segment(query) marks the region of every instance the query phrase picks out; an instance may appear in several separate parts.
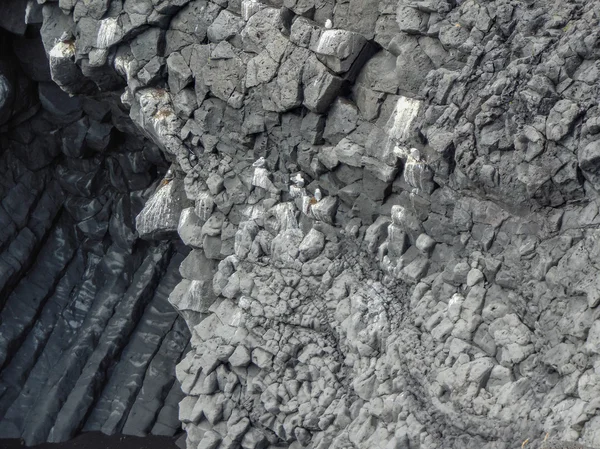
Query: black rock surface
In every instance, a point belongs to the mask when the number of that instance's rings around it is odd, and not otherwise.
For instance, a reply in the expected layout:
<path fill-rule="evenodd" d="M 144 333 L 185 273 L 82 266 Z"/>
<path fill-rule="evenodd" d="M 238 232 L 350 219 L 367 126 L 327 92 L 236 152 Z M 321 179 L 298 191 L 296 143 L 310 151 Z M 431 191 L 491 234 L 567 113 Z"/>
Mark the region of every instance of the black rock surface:
<path fill-rule="evenodd" d="M 175 377 L 175 365 L 186 352 L 190 336 L 186 325 L 166 299 L 180 279 L 179 266 L 189 250 L 176 242 L 150 242 L 139 240 L 133 221 L 169 165 L 155 145 L 141 137 L 125 133 L 128 119 L 107 95 L 83 98 L 69 96 L 51 80 L 48 62 L 36 24 L 29 24 L 22 32 L 6 21 L 6 8 L 0 25 L 14 34 L 1 30 L 2 51 L 0 65 L 0 438 L 22 438 L 27 444 L 67 440 L 82 431 L 97 431 L 142 436 L 150 434 L 172 436 L 180 430 L 177 405 L 183 396 Z M 97 444 L 111 444 L 109 439 Z"/>

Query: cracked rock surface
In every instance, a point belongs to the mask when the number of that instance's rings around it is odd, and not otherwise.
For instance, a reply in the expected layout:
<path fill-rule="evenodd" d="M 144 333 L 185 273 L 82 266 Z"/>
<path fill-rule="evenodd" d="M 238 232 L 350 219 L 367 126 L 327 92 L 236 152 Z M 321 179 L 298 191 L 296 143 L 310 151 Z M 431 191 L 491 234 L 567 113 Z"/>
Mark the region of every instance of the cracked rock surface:
<path fill-rule="evenodd" d="M 28 444 L 66 441 L 81 430 L 136 435 L 173 435 L 180 429 L 176 406 L 183 396 L 173 370 L 187 349 L 190 335 L 185 323 L 168 302 L 168 296 L 181 278 L 179 267 L 188 250 L 175 242 L 147 242 L 140 239 L 135 227 L 135 217 L 159 184 L 158 172 L 166 170 L 166 163 L 154 143 L 127 132 L 129 120 L 109 97 L 70 97 L 53 82 L 41 39 L 34 32 L 36 23 L 29 23 L 29 34 L 20 37 L 0 31 L 2 49 L 0 80 L 7 79 L 13 90 L 7 93 L 2 108 L 9 112 L 0 122 L 0 342 L 0 438 L 21 438 Z"/>
<path fill-rule="evenodd" d="M 183 397 L 178 408 L 189 449 L 336 448 L 462 448 L 509 449 L 522 444 L 550 448 L 600 447 L 600 288 L 598 54 L 598 1 L 352 0 L 228 0 L 129 1 L 46 1 L 41 8 L 41 36 L 53 82 L 78 99 L 108 94 L 108 103 L 129 115 L 121 127 L 128 138 L 151 140 L 173 164 L 161 183 L 139 186 L 153 196 L 141 207 L 118 216 L 136 217 L 137 232 L 148 239 L 180 239 L 191 251 L 166 260 L 167 243 L 149 243 L 131 283 L 164 265 L 172 285 L 168 299 L 191 330 L 190 350 L 176 367 Z M 94 402 L 92 417 L 108 430 L 124 424 L 124 385 L 108 383 L 103 390 L 119 397 L 117 406 L 90 393 L 97 384 L 96 371 L 111 354 L 114 328 L 129 329 L 120 319 L 136 307 L 125 300 L 104 328 L 109 330 L 76 383 L 82 387 L 58 402 L 45 396 L 32 412 L 54 418 L 26 422 L 28 443 L 64 439 L 84 406 Z M 101 119 L 85 132 L 90 148 L 104 148 L 106 130 Z M 0 118 L 14 94 L 14 80 L 0 77 Z M 81 212 L 70 199 L 79 220 L 104 204 L 95 190 Z M 56 86 L 48 85 L 39 91 L 41 105 L 55 105 Z M 26 325 L 18 324 L 0 342 L 12 349 Z M 58 103 L 67 117 L 74 109 L 67 101 Z M 142 356 L 149 348 L 136 348 L 133 335 L 131 353 Z M 69 354 L 66 368 L 78 363 Z M 114 183 L 131 178 L 126 171 Z M 84 131 L 73 125 L 73 137 Z"/>

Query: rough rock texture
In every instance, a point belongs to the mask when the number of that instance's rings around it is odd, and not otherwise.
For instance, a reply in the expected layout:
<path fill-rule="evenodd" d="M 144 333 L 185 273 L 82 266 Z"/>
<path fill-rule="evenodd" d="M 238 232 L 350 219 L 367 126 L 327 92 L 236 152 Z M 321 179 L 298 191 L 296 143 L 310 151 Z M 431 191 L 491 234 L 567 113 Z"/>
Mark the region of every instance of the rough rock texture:
<path fill-rule="evenodd" d="M 600 447 L 600 230 L 600 165 L 598 95 L 599 1 L 424 0 L 145 1 L 45 2 L 41 35 L 50 59 L 51 78 L 67 92 L 86 96 L 98 90 L 116 93 L 139 130 L 156 144 L 175 165 L 172 183 L 182 183 L 189 204 L 173 204 L 161 197 L 178 189 L 163 185 L 137 218 L 148 238 L 177 230 L 184 242 L 193 248 L 180 267 L 183 278 L 169 297 L 191 330 L 191 350 L 176 369 L 185 397 L 178 406 L 189 449 L 290 447 L 335 448 L 463 448 L 507 449 L 528 443 L 549 448 Z M 29 442 L 56 439 L 76 410 L 68 404 L 51 431 L 36 421 Z M 52 41 L 64 31 L 73 37 L 65 41 Z M 95 142 L 102 141 L 102 127 L 94 129 Z M 178 226 L 173 221 L 173 210 L 181 211 Z M 52 98 L 52 88 L 39 97 Z"/>
<path fill-rule="evenodd" d="M 180 429 L 176 406 L 183 396 L 174 372 L 188 345 L 190 334 L 184 321 L 168 303 L 168 296 L 180 279 L 179 266 L 189 250 L 173 242 L 146 242 L 139 239 L 134 220 L 160 181 L 157 170 L 164 172 L 167 166 L 157 146 L 127 131 L 134 127 L 109 96 L 93 98 L 70 97 L 52 82 L 40 37 L 17 38 L 2 32 L 1 79 L 9 79 L 14 91 L 5 102 L 6 117 L 0 124 L 0 438 L 23 438 L 27 444 L 64 441 L 83 429 L 143 436 L 150 433 L 172 436 Z"/>

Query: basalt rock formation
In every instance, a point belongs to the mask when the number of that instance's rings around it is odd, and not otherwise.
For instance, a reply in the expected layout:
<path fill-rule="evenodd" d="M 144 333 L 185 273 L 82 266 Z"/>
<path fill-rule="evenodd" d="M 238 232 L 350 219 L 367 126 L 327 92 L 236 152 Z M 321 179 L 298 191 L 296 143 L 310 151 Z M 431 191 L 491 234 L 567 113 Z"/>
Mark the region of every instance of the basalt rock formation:
<path fill-rule="evenodd" d="M 109 433 L 174 435 L 180 428 L 176 404 L 184 397 L 175 378 L 175 365 L 184 355 L 190 336 L 186 324 L 167 301 L 170 293 L 180 280 L 179 265 L 189 250 L 175 242 L 149 242 L 139 239 L 135 229 L 135 217 L 155 188 L 168 165 L 155 145 L 128 132 L 127 117 L 109 96 L 104 98 L 70 97 L 53 82 L 35 18 L 42 20 L 41 14 L 31 17 L 27 33 L 25 27 L 0 34 L 2 57 L 0 63 L 0 133 L 0 394 L 0 438 L 23 438 L 28 444 L 69 439 L 80 430 L 100 430 Z"/>
<path fill-rule="evenodd" d="M 39 391 L 9 389 L 14 417 L 6 413 L 1 431 L 20 433 L 28 443 L 64 440 L 80 429 L 122 430 L 139 414 L 161 424 L 158 402 L 169 408 L 178 385 L 167 395 L 140 389 L 141 378 L 167 379 L 147 365 L 125 364 L 128 357 L 151 352 L 145 343 L 136 344 L 133 317 L 150 291 L 165 295 L 190 330 L 190 349 L 175 370 L 183 392 L 178 411 L 189 449 L 336 448 L 429 449 L 438 448 L 509 449 L 527 440 L 536 447 L 600 447 L 600 114 L 598 110 L 600 1 L 497 0 L 63 0 L 25 3 L 23 14 L 41 20 L 39 57 L 47 56 L 51 81 L 82 103 L 84 115 L 64 119 L 64 153 L 73 171 L 89 173 L 79 140 L 98 153 L 100 182 L 89 188 L 88 201 L 56 198 L 56 206 L 99 204 L 91 225 L 80 224 L 93 215 L 72 211 L 84 255 L 110 258 L 97 297 L 115 305 L 109 321 L 96 324 L 96 312 L 83 321 L 83 330 L 56 365 L 72 388 L 54 387 L 59 375 L 50 373 Z M 2 312 L 1 352 L 16 365 L 44 311 L 21 311 L 9 298 Z M 107 119 L 85 105 L 102 99 L 122 140 L 101 147 Z M 53 177 L 69 194 L 81 197 L 85 176 L 55 169 Z M 26 134 L 14 126 L 6 128 L 22 146 L 14 158 L 37 162 Z M 109 223 L 101 229 L 106 192 L 114 194 Z M 105 277 L 131 266 L 126 283 Z M 40 104 L 62 105 L 39 87 Z M 176 361 L 185 349 L 180 337 L 178 349 L 164 353 Z M 11 88 L 4 87 L 3 115 L 11 101 Z M 38 265 L 44 262 L 44 252 L 26 251 Z M 91 241 L 102 241 L 105 252 L 97 255 Z M 2 204 L 8 218 L 22 209 Z M 2 377 L 24 379 L 11 373 L 6 361 Z M 128 249 L 126 255 L 112 256 L 114 247 Z M 150 328 L 168 328 L 158 317 Z M 17 294 L 12 273 L 6 283 Z M 4 241 L 17 242 L 16 230 Z M 58 254 L 47 237 L 48 252 Z"/>

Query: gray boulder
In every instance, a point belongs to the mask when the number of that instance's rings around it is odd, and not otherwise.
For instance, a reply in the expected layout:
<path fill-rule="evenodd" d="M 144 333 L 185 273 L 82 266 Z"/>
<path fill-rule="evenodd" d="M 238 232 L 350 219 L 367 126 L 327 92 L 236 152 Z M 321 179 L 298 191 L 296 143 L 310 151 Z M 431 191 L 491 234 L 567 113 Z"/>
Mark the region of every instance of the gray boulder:
<path fill-rule="evenodd" d="M 584 175 L 592 184 L 596 188 L 600 188 L 600 141 L 593 141 L 578 150 L 577 156 L 579 165 Z"/>
<path fill-rule="evenodd" d="M 192 80 L 192 72 L 190 68 L 183 57 L 180 53 L 174 52 L 176 53 L 171 53 L 167 59 L 167 63 L 169 86 L 170 90 L 174 95 L 179 93 L 183 89 L 189 85 Z"/>
<path fill-rule="evenodd" d="M 320 60 L 330 69 L 337 74 L 341 74 L 349 71 L 354 63 L 358 58 L 361 52 L 366 45 L 367 41 L 362 35 L 344 30 L 324 30 L 316 41 L 311 42 L 309 49 L 315 52 Z"/>
<path fill-rule="evenodd" d="M 136 228 L 140 238 L 151 240 L 162 240 L 171 238 L 176 235 L 182 211 L 190 205 L 185 193 L 182 181 L 177 178 L 160 186 L 146 204 L 140 213 L 136 216 Z"/>
<path fill-rule="evenodd" d="M 227 40 L 239 34 L 245 24 L 240 17 L 227 10 L 223 9 L 207 29 L 207 36 L 210 41 L 216 43 L 225 40 Z"/>
<path fill-rule="evenodd" d="M 558 141 L 568 134 L 574 122 L 581 112 L 577 104 L 568 100 L 559 100 L 554 106 L 548 115 L 548 119 L 546 125 L 546 136 L 548 140 Z"/>

